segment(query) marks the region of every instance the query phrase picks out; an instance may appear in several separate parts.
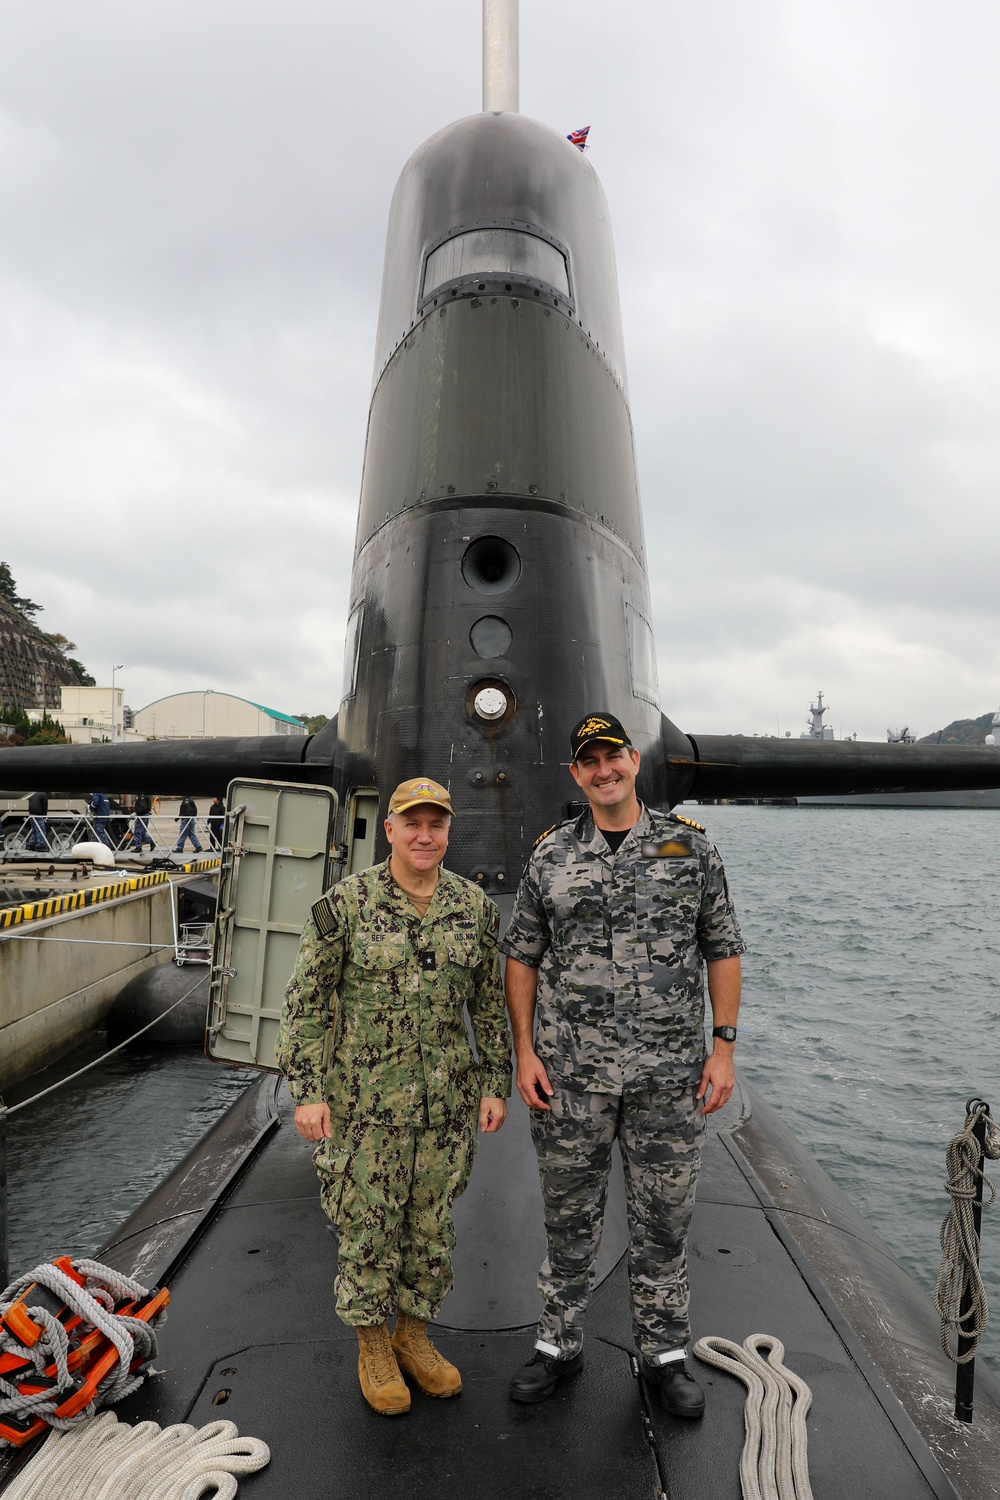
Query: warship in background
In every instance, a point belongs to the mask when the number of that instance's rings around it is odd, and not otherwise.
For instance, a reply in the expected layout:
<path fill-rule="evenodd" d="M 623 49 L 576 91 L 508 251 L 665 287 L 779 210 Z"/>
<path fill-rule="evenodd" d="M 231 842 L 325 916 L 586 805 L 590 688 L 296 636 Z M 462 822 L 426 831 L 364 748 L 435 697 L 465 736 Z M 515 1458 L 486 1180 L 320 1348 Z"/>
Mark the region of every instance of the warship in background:
<path fill-rule="evenodd" d="M 1000 788 L 986 789 L 961 789 L 908 792 L 904 791 L 843 795 L 820 795 L 798 796 L 798 805 L 889 807 L 964 808 L 1000 809 Z M 823 692 L 819 690 L 816 704 L 810 704 L 809 728 L 798 738 L 806 740 L 834 740 L 835 736 L 832 726 L 824 723 L 823 719 L 830 707 L 823 702 Z M 906 725 L 901 729 L 887 728 L 887 743 L 894 745 L 914 745 L 918 742 Z M 993 716 L 991 727 L 984 740 L 985 746 L 996 746 L 1000 741 L 1000 709 Z"/>

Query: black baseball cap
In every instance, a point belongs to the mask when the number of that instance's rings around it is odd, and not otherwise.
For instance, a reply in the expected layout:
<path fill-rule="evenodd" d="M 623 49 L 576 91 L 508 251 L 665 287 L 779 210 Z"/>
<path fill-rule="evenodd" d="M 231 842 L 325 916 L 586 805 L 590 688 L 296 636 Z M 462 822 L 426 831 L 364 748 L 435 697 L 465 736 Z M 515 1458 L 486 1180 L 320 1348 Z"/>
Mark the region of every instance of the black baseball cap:
<path fill-rule="evenodd" d="M 580 752 L 587 744 L 597 741 L 605 742 L 618 746 L 631 746 L 631 741 L 625 728 L 617 718 L 608 713 L 596 712 L 584 716 L 571 732 L 571 755 L 574 762 L 577 758 Z"/>

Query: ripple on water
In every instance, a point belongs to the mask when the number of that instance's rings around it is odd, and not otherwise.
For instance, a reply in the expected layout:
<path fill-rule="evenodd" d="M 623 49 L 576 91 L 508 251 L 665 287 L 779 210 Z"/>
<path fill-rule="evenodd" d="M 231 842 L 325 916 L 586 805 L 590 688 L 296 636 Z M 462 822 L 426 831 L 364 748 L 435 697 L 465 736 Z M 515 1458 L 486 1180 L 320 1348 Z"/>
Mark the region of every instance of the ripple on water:
<path fill-rule="evenodd" d="M 136 1047 L 102 1062 L 87 1075 L 12 1116 L 8 1121 L 9 1255 L 12 1276 L 58 1254 L 91 1255 L 250 1084 L 256 1074 L 211 1063 L 197 1050 Z M 77 1053 L 12 1092 L 11 1105 L 71 1072 L 104 1045 Z"/>
<path fill-rule="evenodd" d="M 949 1202 L 943 1190 L 946 1142 L 963 1124 L 966 1098 L 981 1093 L 1000 1116 L 1000 1050 L 996 990 L 1000 961 L 1000 883 L 993 879 L 1000 820 L 987 811 L 939 809 L 703 807 L 697 816 L 721 847 L 748 948 L 739 1066 L 890 1245 L 906 1269 L 931 1293 L 940 1255 L 938 1233 Z M 982 1266 L 988 1294 L 1000 1306 L 1000 1204 L 984 1217 Z M 994 1318 L 983 1337 L 982 1354 L 1000 1371 L 1000 1320 Z"/>

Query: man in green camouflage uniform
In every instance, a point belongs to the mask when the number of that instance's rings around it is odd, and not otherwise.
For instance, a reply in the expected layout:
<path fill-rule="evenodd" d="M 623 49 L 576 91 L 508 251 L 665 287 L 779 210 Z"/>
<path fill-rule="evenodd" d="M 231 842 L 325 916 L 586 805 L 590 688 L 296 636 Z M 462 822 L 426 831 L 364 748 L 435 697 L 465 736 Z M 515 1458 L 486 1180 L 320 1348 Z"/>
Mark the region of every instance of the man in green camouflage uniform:
<path fill-rule="evenodd" d="M 401 1369 L 429 1394 L 448 1397 L 461 1391 L 461 1377 L 427 1340 L 426 1323 L 435 1318 L 452 1283 L 452 1203 L 470 1181 L 477 1130 L 496 1131 L 504 1121 L 511 1063 L 498 953 L 499 914 L 495 905 L 471 882 L 441 868 L 452 812 L 447 790 L 425 777 L 396 788 L 385 827 L 393 852 L 385 863 L 343 880 L 316 903 L 307 922 L 282 1013 L 276 1054 L 296 1106 L 296 1127 L 315 1147 L 323 1207 L 339 1231 L 337 1315 L 359 1332 L 361 1389 L 374 1409 L 391 1416 L 410 1407 Z M 468 1008 L 479 1058 L 473 1059 L 463 1013 Z M 391 1345 L 386 1318 L 399 1311 Z"/>
<path fill-rule="evenodd" d="M 534 1357 L 511 1380 L 510 1397 L 523 1403 L 547 1398 L 562 1379 L 581 1370 L 584 1317 L 594 1283 L 613 1141 L 618 1138 L 624 1165 L 630 1243 L 628 1265 L 634 1334 L 646 1378 L 659 1387 L 663 1403 L 675 1416 L 701 1417 L 705 1398 L 683 1362 L 689 1333 L 686 1248 L 707 1114 L 723 1106 L 732 1091 L 742 940 L 720 857 L 698 824 L 643 807 L 634 794 L 639 758 L 619 720 L 606 713 L 582 719 L 571 735 L 572 773 L 589 801 L 589 811 L 541 836 L 525 868 L 502 947 L 517 1060 L 517 1088 L 529 1107 L 543 1193 L 548 1251 L 538 1279 L 543 1302 Z M 705 1057 L 703 964 L 715 1022 L 712 1053 Z"/>

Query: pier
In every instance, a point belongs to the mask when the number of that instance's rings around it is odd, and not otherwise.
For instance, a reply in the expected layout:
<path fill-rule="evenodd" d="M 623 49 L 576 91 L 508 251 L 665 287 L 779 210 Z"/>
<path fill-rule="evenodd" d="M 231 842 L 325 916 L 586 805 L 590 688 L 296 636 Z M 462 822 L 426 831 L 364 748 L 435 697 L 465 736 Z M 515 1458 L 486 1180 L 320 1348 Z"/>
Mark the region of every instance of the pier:
<path fill-rule="evenodd" d="M 97 870 L 81 878 L 79 867 L 59 865 L 42 855 L 35 862 L 0 863 L 0 887 L 18 892 L 16 897 L 0 908 L 0 1090 L 47 1065 L 100 1025 L 116 996 L 135 975 L 175 956 L 171 888 L 185 886 L 219 865 L 217 856 L 197 857 L 169 869 L 120 868 Z"/>

